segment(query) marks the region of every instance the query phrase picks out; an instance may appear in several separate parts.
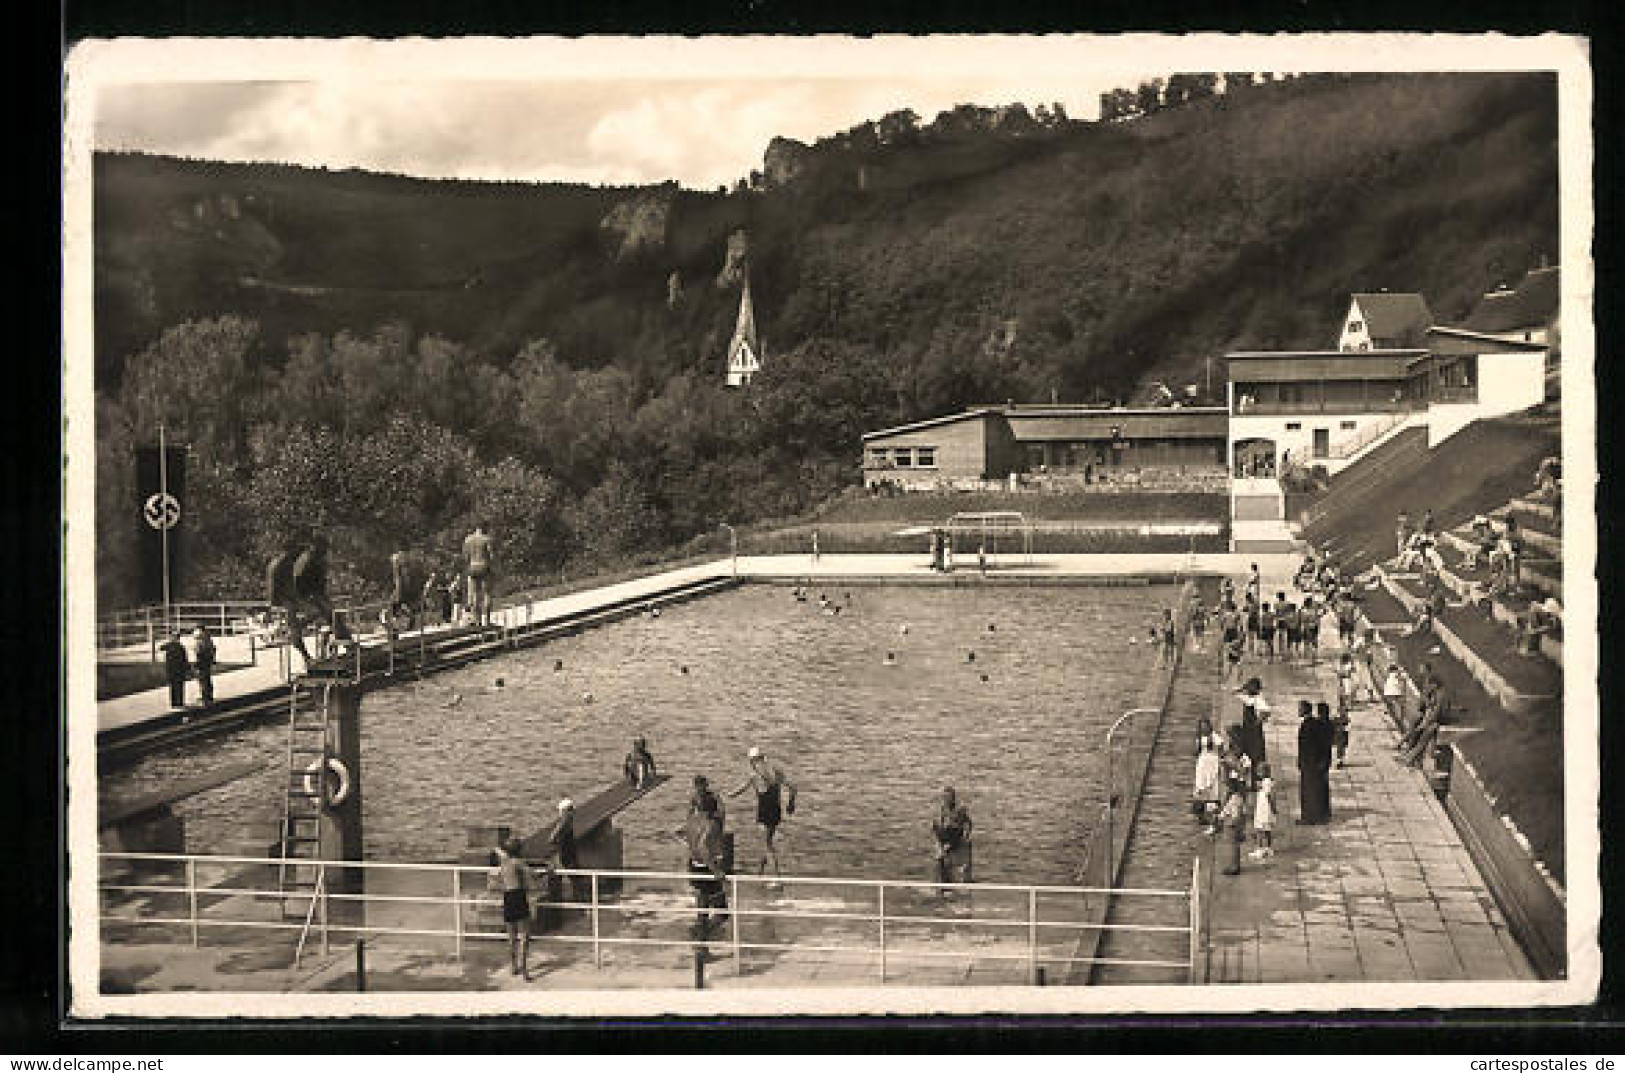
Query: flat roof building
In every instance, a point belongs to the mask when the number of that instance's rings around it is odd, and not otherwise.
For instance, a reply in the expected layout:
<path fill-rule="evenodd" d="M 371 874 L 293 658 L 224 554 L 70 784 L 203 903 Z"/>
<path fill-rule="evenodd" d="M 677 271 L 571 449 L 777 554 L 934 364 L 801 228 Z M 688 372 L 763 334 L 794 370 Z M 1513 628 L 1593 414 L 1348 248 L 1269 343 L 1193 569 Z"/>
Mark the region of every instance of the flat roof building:
<path fill-rule="evenodd" d="M 1107 408 L 1080 404 L 1007 404 L 973 407 L 967 411 L 864 434 L 863 470 L 865 486 L 936 487 L 1006 480 L 1013 474 L 1077 475 L 1084 478 L 1149 470 L 1224 471 L 1228 411 L 1223 407 Z"/>

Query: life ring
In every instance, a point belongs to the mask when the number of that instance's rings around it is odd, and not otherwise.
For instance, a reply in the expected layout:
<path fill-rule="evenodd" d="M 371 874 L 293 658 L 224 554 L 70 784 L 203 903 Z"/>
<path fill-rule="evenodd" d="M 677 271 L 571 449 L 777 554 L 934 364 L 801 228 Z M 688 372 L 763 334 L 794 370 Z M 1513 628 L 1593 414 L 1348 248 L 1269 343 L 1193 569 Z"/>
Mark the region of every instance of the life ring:
<path fill-rule="evenodd" d="M 323 806 L 328 809 L 334 809 L 345 803 L 350 793 L 351 783 L 349 772 L 343 762 L 335 757 L 329 757 L 326 762 L 328 771 L 336 780 L 336 784 L 329 792 L 324 778 Z M 312 761 L 303 776 L 303 790 L 308 795 L 315 796 L 317 792 L 314 783 L 314 779 L 322 767 L 321 761 Z"/>

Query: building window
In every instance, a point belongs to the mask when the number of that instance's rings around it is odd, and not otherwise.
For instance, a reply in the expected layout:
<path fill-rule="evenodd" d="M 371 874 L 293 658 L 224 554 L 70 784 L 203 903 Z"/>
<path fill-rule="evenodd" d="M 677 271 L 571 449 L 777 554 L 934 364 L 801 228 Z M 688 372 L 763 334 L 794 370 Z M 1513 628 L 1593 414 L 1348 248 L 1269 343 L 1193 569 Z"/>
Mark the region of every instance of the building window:
<path fill-rule="evenodd" d="M 871 448 L 868 453 L 868 457 L 869 465 L 874 468 L 884 468 L 890 465 L 890 453 L 888 449 L 884 448 Z"/>
<path fill-rule="evenodd" d="M 1367 342 L 1360 342 L 1357 347 L 1358 351 L 1363 352 L 1369 351 L 1371 345 Z"/>
<path fill-rule="evenodd" d="M 916 467 L 935 468 L 936 464 L 935 459 L 935 447 L 921 447 L 916 449 Z"/>
<path fill-rule="evenodd" d="M 900 468 L 911 468 L 913 464 L 913 448 L 894 448 L 894 465 Z"/>
<path fill-rule="evenodd" d="M 1361 331 L 1363 326 L 1361 321 L 1357 320 L 1352 320 L 1348 322 L 1348 331 L 1352 333 Z"/>
<path fill-rule="evenodd" d="M 1350 420 L 1340 421 L 1340 430 L 1352 430 L 1356 428 L 1357 422 Z"/>
<path fill-rule="evenodd" d="M 1301 430 L 1302 426 L 1301 422 L 1289 422 L 1285 424 L 1286 431 L 1297 431 Z"/>

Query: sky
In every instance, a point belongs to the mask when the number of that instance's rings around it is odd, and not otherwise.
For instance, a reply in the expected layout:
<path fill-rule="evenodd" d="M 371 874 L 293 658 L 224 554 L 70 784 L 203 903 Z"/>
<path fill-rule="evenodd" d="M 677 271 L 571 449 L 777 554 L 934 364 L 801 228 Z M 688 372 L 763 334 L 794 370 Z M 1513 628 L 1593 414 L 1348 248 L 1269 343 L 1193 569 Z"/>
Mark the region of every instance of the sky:
<path fill-rule="evenodd" d="M 808 142 L 900 108 L 911 107 L 927 121 L 956 104 L 1062 103 L 1073 119 L 1095 118 L 1101 91 L 1167 72 L 1151 63 L 1125 66 L 1109 47 L 1031 39 L 1006 45 L 983 41 L 971 52 L 859 42 L 824 53 L 770 39 L 750 39 L 708 50 L 680 41 L 652 54 L 640 40 L 573 54 L 574 42 L 545 42 L 527 53 L 499 50 L 490 63 L 446 62 L 457 51 L 444 43 L 430 64 L 375 52 L 367 62 L 310 63 L 307 56 L 286 60 L 262 49 L 231 66 L 212 56 L 198 68 L 163 53 L 119 65 L 95 85 L 92 139 L 96 149 L 133 150 L 232 161 L 274 161 L 444 177 L 638 184 L 673 180 L 698 189 L 733 182 L 761 165 L 763 151 L 776 134 Z"/>
<path fill-rule="evenodd" d="M 1024 36 L 603 38 L 242 40 L 123 39 L 77 43 L 69 55 L 66 134 L 70 149 L 121 149 L 233 161 L 273 161 L 439 177 L 633 184 L 672 180 L 702 190 L 746 177 L 776 134 L 808 142 L 907 106 L 927 121 L 956 104 L 1061 103 L 1076 120 L 1096 118 L 1100 93 L 1180 71 L 1439 70 L 1525 69 L 1584 56 L 1584 45 L 1558 38 L 1522 39 L 1492 35 L 1127 35 Z"/>

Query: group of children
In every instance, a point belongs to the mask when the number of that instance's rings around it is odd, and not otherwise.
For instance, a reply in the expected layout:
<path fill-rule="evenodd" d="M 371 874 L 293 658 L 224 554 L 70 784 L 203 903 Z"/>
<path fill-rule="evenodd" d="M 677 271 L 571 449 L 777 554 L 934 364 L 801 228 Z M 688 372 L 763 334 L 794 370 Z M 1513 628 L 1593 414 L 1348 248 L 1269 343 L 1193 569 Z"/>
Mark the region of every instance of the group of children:
<path fill-rule="evenodd" d="M 1250 817 L 1255 847 L 1248 855 L 1257 861 L 1273 856 L 1272 835 L 1277 815 L 1273 776 L 1268 762 L 1261 762 L 1255 768 L 1249 755 L 1240 746 L 1238 732 L 1225 739 L 1205 725 L 1199 732 L 1192 805 L 1192 811 L 1208 836 L 1215 837 L 1223 830 L 1235 832 L 1237 841 L 1241 841 L 1249 819 L 1248 794 L 1253 793 Z"/>
<path fill-rule="evenodd" d="M 1218 622 L 1224 653 L 1222 681 L 1239 675 L 1243 660 L 1271 662 L 1302 659 L 1312 665 L 1318 662 L 1321 632 L 1328 623 L 1337 630 L 1340 644 L 1346 649 L 1352 646 L 1359 616 L 1358 595 L 1329 560 L 1308 556 L 1295 577 L 1294 586 L 1302 596 L 1301 603 L 1289 599 L 1286 590 L 1277 591 L 1273 599 L 1262 593 L 1258 567 L 1254 564 L 1238 601 L 1235 585 L 1228 577 L 1222 581 Z M 1198 652 L 1208 616 L 1199 601 L 1191 618 Z"/>

